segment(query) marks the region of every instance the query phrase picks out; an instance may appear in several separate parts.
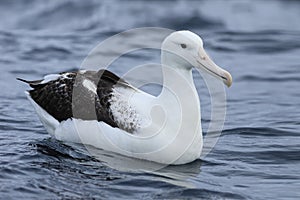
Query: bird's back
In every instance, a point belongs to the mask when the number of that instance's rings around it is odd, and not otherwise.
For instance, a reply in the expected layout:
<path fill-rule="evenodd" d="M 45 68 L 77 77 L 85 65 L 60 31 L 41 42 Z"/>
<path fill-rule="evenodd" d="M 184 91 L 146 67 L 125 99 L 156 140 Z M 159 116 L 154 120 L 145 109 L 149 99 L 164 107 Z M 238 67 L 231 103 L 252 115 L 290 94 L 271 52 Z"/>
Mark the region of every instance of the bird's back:
<path fill-rule="evenodd" d="M 44 110 L 59 122 L 65 121 L 72 118 L 87 120 L 94 120 L 101 121 L 111 126 L 120 128 L 128 132 L 132 132 L 137 128 L 138 118 L 135 114 L 134 108 L 125 101 L 126 97 L 122 94 L 118 92 L 121 89 L 132 91 L 135 89 L 122 79 L 111 72 L 107 70 L 99 70 L 98 72 L 94 71 L 87 71 L 67 72 L 56 75 L 46 76 L 44 80 L 32 81 L 20 80 L 29 84 L 32 88 L 29 92 L 30 98 Z M 122 119 L 127 116 L 130 120 L 125 121 L 120 120 L 120 114 Z M 124 112 L 125 109 L 128 113 Z"/>

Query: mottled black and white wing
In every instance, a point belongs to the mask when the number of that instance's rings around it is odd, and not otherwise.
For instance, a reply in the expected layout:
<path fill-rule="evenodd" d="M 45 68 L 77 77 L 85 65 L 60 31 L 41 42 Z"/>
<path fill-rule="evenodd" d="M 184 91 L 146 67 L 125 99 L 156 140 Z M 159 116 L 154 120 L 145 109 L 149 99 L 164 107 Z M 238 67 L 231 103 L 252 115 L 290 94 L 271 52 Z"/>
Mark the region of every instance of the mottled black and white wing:
<path fill-rule="evenodd" d="M 101 70 L 97 71 L 87 71 L 69 72 L 45 76 L 44 80 L 28 81 L 22 79 L 18 79 L 29 84 L 32 88 L 29 92 L 30 97 L 42 108 L 53 117 L 60 122 L 64 121 L 71 118 L 75 118 L 85 120 L 95 120 L 102 121 L 113 127 L 117 127 L 130 132 L 134 132 L 134 124 L 129 125 L 116 118 L 115 113 L 112 109 L 112 103 L 119 103 L 113 100 L 116 95 L 114 95 L 114 87 L 123 87 L 133 91 L 133 88 L 126 82 L 108 70 Z M 130 105 L 122 105 L 126 107 Z"/>

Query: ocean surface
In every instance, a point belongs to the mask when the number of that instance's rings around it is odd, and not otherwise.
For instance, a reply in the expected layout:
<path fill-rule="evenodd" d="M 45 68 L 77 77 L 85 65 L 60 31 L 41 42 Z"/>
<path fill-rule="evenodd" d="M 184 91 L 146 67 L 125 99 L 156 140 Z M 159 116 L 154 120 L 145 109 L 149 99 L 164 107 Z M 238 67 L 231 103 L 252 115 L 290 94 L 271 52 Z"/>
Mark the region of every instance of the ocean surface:
<path fill-rule="evenodd" d="M 195 199 L 300 199 L 300 30 L 300 0 L 225 0 L 174 1 L 170 0 L 130 1 L 113 0 L 101 1 L 39 1 L 35 0 L 23 1 L 2 0 L 0 4 L 0 171 L 0 199 Z M 177 30 L 188 29 L 202 36 L 205 44 L 205 48 L 217 64 L 230 72 L 233 77 L 233 86 L 227 90 L 227 114 L 223 132 L 214 149 L 204 159 L 180 166 L 170 166 L 153 172 L 116 169 L 105 162 L 94 158 L 81 145 L 61 142 L 50 138 L 24 94 L 28 87 L 15 79 L 19 77 L 32 80 L 41 78 L 46 74 L 78 69 L 86 56 L 100 42 L 120 32 L 139 27 L 162 27 Z M 148 50 L 125 55 L 113 64 L 114 71 L 119 74 L 126 72 L 130 67 L 145 63 L 159 62 L 159 52 Z M 195 73 L 195 82 L 200 96 L 203 128 L 205 133 L 209 123 L 209 97 L 200 74 Z M 156 86 L 146 88 L 149 92 L 158 93 L 160 88 Z"/>

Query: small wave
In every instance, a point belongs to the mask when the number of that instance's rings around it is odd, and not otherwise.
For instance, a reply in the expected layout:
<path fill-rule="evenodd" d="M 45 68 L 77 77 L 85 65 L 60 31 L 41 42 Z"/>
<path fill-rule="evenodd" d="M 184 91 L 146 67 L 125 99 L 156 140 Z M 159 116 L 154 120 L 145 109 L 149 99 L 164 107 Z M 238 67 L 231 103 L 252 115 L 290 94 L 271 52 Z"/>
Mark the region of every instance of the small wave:
<path fill-rule="evenodd" d="M 262 137 L 269 136 L 280 137 L 295 136 L 299 136 L 299 133 L 296 132 L 286 131 L 274 128 L 262 127 L 254 127 L 256 128 L 250 127 L 244 127 L 240 128 L 236 128 L 223 130 L 222 135 L 238 135 L 257 136 L 264 136 Z"/>
<path fill-rule="evenodd" d="M 175 18 L 164 18 L 160 20 L 161 26 L 167 25 L 168 28 L 172 28 L 178 30 L 183 29 L 181 30 L 188 29 L 196 29 L 200 27 L 203 29 L 214 28 L 222 28 L 223 26 L 222 22 L 220 21 L 215 20 L 207 18 L 198 14 L 193 14 L 195 15 L 185 17 L 181 17 L 176 20 L 173 19 Z"/>
<path fill-rule="evenodd" d="M 70 146 L 57 140 L 50 138 L 46 139 L 43 139 L 45 140 L 36 143 L 32 143 L 29 145 L 35 146 L 38 152 L 48 156 L 53 157 L 60 159 L 73 159 L 79 161 L 86 161 L 93 160 L 92 158 L 87 155 L 80 153 Z"/>
<path fill-rule="evenodd" d="M 73 53 L 69 50 L 63 47 L 52 46 L 48 46 L 46 47 L 41 47 L 33 48 L 21 55 L 21 58 L 25 60 L 34 60 L 43 61 L 47 61 L 50 59 L 56 58 L 57 59 L 63 59 L 67 56 L 68 56 Z"/>
<path fill-rule="evenodd" d="M 250 82 L 254 81 L 269 82 L 298 82 L 300 81 L 300 77 L 299 76 L 295 76 L 287 75 L 289 76 L 278 75 L 277 77 L 273 75 L 272 77 L 268 76 L 264 76 L 252 75 L 248 74 L 250 75 L 245 75 L 237 77 L 236 80 L 237 81 L 243 81 Z"/>
<path fill-rule="evenodd" d="M 217 39 L 210 44 L 211 48 L 215 50 L 225 51 L 232 52 L 241 52 L 266 54 L 275 53 L 287 52 L 299 49 L 300 47 L 300 43 L 297 41 L 300 41 L 299 32 L 294 31 L 294 32 L 281 31 L 277 30 L 267 30 L 269 31 L 245 32 L 218 32 L 219 36 L 216 36 Z"/>

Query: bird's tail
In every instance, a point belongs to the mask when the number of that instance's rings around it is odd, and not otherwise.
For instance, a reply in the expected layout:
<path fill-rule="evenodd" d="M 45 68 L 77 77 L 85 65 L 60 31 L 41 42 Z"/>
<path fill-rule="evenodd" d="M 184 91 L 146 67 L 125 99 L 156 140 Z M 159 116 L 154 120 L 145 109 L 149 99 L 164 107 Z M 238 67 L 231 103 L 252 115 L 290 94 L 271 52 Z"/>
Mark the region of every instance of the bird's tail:
<path fill-rule="evenodd" d="M 29 81 L 21 78 L 15 78 L 18 80 L 22 82 L 24 82 L 30 85 L 30 87 L 35 88 L 42 86 L 44 84 L 41 84 L 42 80 Z"/>
<path fill-rule="evenodd" d="M 18 80 L 22 82 L 24 82 L 28 84 L 32 83 L 30 82 L 32 81 L 28 81 L 24 79 L 19 78 L 15 78 Z"/>

